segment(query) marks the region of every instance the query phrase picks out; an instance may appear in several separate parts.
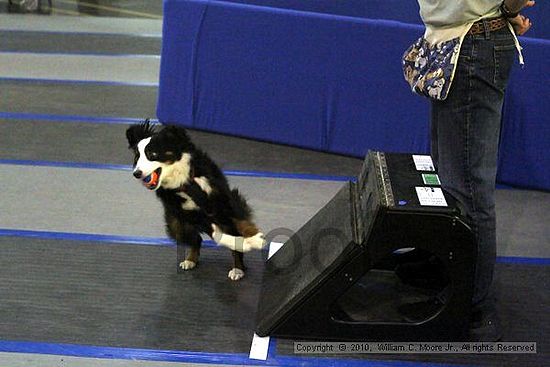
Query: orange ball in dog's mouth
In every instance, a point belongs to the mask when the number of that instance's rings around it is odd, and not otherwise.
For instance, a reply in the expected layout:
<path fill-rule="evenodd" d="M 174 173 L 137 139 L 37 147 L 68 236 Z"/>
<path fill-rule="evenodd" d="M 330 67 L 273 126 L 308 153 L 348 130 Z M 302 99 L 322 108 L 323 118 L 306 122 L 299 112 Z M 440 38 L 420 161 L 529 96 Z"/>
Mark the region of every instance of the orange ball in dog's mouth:
<path fill-rule="evenodd" d="M 144 186 L 150 190 L 154 190 L 158 187 L 161 170 L 161 168 L 158 168 L 158 169 L 154 171 L 149 175 L 144 178 L 143 178 L 142 182 Z"/>

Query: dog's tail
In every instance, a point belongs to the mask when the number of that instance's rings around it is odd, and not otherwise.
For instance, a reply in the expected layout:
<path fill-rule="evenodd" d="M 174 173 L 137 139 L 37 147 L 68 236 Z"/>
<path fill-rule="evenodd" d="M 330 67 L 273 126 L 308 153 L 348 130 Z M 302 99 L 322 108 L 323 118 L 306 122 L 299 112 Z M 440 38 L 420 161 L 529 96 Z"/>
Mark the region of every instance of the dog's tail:
<path fill-rule="evenodd" d="M 234 212 L 235 219 L 242 220 L 250 220 L 253 214 L 252 210 L 248 204 L 246 200 L 237 188 L 233 188 L 230 192 L 232 208 Z"/>
<path fill-rule="evenodd" d="M 250 238 L 258 235 L 260 231 L 256 225 L 252 220 L 253 212 L 243 195 L 239 193 L 238 189 L 234 188 L 230 192 L 233 209 L 234 213 L 234 217 L 233 221 L 238 233 L 245 238 Z M 258 240 L 262 239 L 258 236 Z"/>

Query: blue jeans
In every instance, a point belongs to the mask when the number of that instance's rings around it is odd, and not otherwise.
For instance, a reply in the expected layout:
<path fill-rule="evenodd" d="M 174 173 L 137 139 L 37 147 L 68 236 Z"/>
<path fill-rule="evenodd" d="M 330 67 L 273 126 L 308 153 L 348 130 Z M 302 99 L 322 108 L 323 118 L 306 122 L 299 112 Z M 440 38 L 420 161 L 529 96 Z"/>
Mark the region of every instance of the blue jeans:
<path fill-rule="evenodd" d="M 434 162 L 438 169 L 442 185 L 446 190 L 463 204 L 471 221 L 478 247 L 473 300 L 473 308 L 481 310 L 494 307 L 494 300 L 490 293 L 496 256 L 496 220 L 494 199 L 498 149 L 504 93 L 509 78 L 509 74 L 516 54 L 514 40 L 509 28 L 503 29 L 478 35 L 466 35 L 462 46 L 455 76 L 446 101 L 432 101 L 431 118 L 431 149 Z"/>

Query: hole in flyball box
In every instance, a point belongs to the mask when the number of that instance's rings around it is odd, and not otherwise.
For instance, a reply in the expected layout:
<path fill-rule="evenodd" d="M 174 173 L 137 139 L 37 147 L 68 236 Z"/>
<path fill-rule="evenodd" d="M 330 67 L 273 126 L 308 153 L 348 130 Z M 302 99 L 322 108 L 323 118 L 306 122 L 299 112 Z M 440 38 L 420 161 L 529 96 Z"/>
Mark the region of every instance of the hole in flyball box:
<path fill-rule="evenodd" d="M 431 300 L 446 294 L 449 288 L 449 278 L 448 271 L 441 260 L 431 252 L 414 248 L 400 248 L 379 262 L 340 297 L 332 307 L 332 314 L 335 319 L 346 322 L 414 322 L 403 311 L 403 305 L 418 304 L 412 307 L 423 307 L 426 302 L 426 309 L 417 310 L 424 320 L 439 314 L 444 304 L 431 304 Z"/>

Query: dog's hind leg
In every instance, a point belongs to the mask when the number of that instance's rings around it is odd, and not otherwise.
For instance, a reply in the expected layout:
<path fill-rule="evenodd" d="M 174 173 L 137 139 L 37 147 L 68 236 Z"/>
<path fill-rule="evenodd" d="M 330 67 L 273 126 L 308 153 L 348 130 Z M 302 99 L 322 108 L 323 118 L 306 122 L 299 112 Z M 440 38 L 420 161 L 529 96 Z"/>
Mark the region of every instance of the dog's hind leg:
<path fill-rule="evenodd" d="M 236 251 L 232 251 L 233 259 L 233 268 L 229 271 L 228 276 L 231 280 L 235 281 L 239 280 L 244 277 L 245 274 L 244 269 L 245 271 L 244 262 L 244 254 L 241 252 Z"/>

